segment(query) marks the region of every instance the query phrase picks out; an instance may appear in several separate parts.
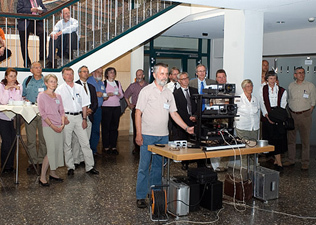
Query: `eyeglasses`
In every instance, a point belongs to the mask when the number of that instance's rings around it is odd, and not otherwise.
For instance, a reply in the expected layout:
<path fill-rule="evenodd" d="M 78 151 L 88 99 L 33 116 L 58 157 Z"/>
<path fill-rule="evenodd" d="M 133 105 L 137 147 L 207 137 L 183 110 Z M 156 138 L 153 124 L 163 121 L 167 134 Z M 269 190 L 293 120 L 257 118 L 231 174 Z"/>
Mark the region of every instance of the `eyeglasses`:
<path fill-rule="evenodd" d="M 197 72 L 199 73 L 206 72 L 206 70 L 198 70 Z"/>
<path fill-rule="evenodd" d="M 184 78 L 178 80 L 186 80 L 190 78 L 188 77 Z"/>

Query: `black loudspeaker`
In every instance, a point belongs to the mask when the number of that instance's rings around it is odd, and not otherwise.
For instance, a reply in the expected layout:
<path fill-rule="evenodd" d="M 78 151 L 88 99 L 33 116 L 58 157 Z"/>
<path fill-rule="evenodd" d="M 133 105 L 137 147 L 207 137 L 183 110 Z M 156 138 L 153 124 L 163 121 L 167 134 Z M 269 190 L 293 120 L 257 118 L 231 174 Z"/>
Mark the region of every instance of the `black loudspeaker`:
<path fill-rule="evenodd" d="M 223 185 L 224 184 L 220 181 L 215 181 L 211 183 L 201 184 L 200 187 L 200 192 L 202 200 L 201 199 L 200 206 L 201 206 L 212 211 L 215 211 L 222 208 Z"/>

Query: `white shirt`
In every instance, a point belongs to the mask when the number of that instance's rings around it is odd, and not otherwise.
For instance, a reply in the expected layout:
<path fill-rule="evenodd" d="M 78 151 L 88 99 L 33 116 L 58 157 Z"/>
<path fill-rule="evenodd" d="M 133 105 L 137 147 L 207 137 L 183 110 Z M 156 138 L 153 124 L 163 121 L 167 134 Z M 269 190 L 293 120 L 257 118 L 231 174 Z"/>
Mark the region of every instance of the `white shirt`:
<path fill-rule="evenodd" d="M 91 101 L 91 97 L 90 92 L 88 85 L 88 82 L 85 82 L 86 84 L 87 93 L 85 90 L 85 92 L 88 96 L 88 97 Z M 84 82 L 81 80 L 79 80 L 81 83 L 84 88 Z M 88 108 L 90 106 L 89 104 Z"/>
<path fill-rule="evenodd" d="M 65 22 L 64 19 L 61 20 L 57 22 L 53 29 L 52 33 L 50 34 L 54 34 L 60 31 L 62 31 L 63 34 L 69 34 L 73 32 L 76 32 L 79 40 L 78 29 L 78 21 L 76 19 L 72 18 L 70 18 L 69 21 Z"/>
<path fill-rule="evenodd" d="M 272 88 L 268 85 L 268 89 L 270 105 L 271 107 L 275 107 L 277 106 L 277 102 L 278 98 L 279 87 L 275 84 L 275 85 L 272 92 Z M 265 86 L 262 86 L 260 94 L 260 102 L 262 114 L 264 116 L 268 113 L 264 103 L 263 94 L 263 87 Z M 285 90 L 281 98 L 280 107 L 285 108 L 287 104 L 287 94 L 286 90 Z"/>
<path fill-rule="evenodd" d="M 177 81 L 175 86 L 175 82 L 171 81 L 170 82 L 166 84 L 166 87 L 170 90 L 172 91 L 170 92 L 174 92 L 174 87 L 176 86 L 177 89 L 180 88 L 180 85 Z"/>
<path fill-rule="evenodd" d="M 242 93 L 240 97 L 235 99 L 235 104 L 237 104 L 237 115 L 239 115 L 240 116 L 235 118 L 235 126 L 237 129 L 250 131 L 257 130 L 259 129 L 260 123 L 260 106 L 259 102 L 255 96 L 252 96 L 251 101 L 249 101 L 244 93 Z"/>
<path fill-rule="evenodd" d="M 72 88 L 66 83 L 64 83 L 57 87 L 57 88 L 55 92 L 60 95 L 61 95 L 64 107 L 65 112 L 69 112 L 74 113 L 82 111 L 82 108 L 91 104 L 90 99 L 86 93 L 84 89 L 80 84 L 74 83 L 74 85 Z"/>

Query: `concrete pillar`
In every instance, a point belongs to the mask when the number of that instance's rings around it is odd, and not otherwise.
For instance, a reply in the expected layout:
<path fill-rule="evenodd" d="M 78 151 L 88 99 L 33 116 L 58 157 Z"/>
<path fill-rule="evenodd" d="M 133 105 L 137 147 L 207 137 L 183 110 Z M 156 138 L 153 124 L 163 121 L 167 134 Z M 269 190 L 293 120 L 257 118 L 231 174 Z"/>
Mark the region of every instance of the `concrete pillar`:
<path fill-rule="evenodd" d="M 263 40 L 263 25 L 264 17 L 262 12 L 243 10 L 228 10 L 225 12 L 224 27 L 224 43 L 223 66 L 227 73 L 229 83 L 236 83 L 236 93 L 239 94 L 243 92 L 240 85 L 244 79 L 251 79 L 254 84 L 254 89 L 253 94 L 258 97 L 261 84 L 261 68 L 262 62 Z"/>
<path fill-rule="evenodd" d="M 131 55 L 131 70 L 130 68 L 131 73 L 130 77 L 131 81 L 131 83 L 135 82 L 136 72 L 139 69 L 144 69 L 144 46 L 142 45 L 143 46 L 139 46 L 133 49 L 132 48 Z M 129 133 L 132 134 L 133 132 L 133 127 L 132 120 L 130 120 L 130 126 Z"/>

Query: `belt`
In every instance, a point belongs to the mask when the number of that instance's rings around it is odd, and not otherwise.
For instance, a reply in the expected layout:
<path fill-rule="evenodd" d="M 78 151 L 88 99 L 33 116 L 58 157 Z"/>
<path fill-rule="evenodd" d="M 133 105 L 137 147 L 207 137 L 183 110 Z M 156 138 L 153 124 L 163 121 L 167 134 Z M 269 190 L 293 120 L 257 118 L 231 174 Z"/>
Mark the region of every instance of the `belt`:
<path fill-rule="evenodd" d="M 310 109 L 298 112 L 295 112 L 290 109 L 291 112 L 295 114 L 301 114 L 306 112 L 310 110 Z"/>
<path fill-rule="evenodd" d="M 80 112 L 73 113 L 71 112 L 65 112 L 65 114 L 74 115 L 74 116 L 82 114 L 81 110 Z"/>

